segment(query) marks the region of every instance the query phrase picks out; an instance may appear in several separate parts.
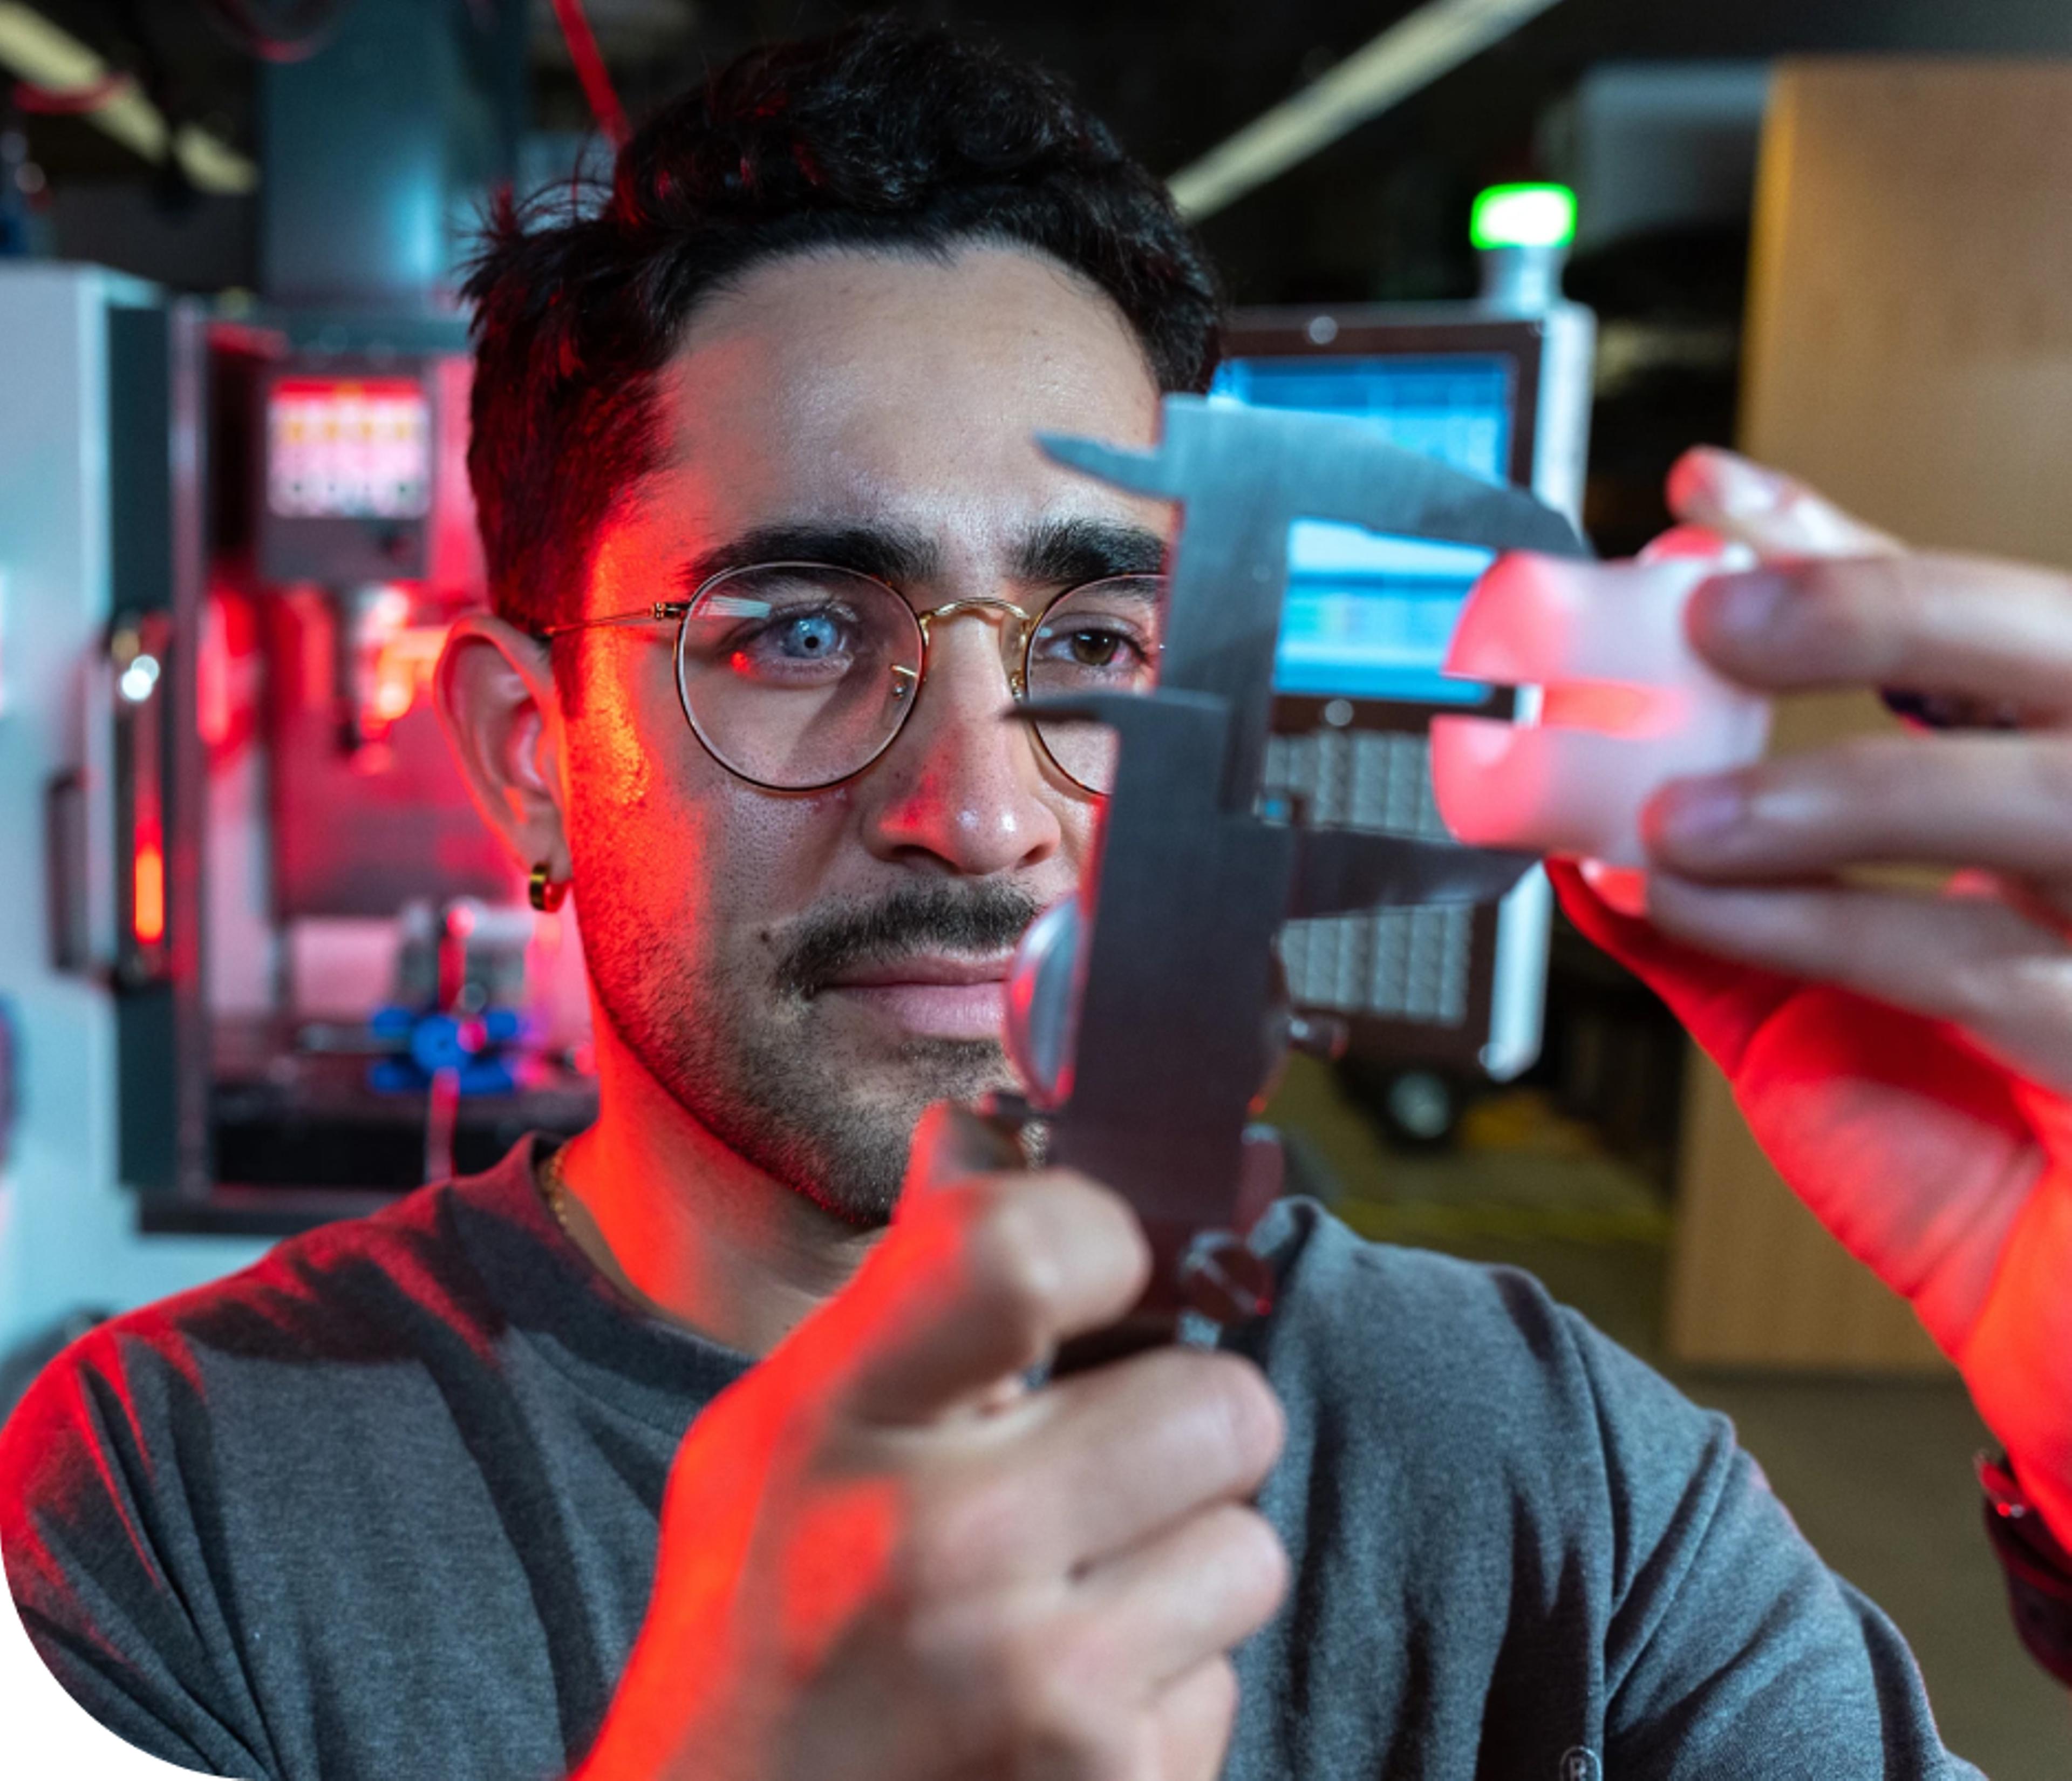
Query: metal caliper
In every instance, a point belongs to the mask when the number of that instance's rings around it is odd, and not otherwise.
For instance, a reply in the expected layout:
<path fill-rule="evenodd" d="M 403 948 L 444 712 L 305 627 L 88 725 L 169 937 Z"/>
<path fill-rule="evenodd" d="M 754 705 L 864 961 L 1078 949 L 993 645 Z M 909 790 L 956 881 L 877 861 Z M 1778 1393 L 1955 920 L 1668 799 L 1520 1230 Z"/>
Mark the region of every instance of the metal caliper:
<path fill-rule="evenodd" d="M 1170 1331 L 1184 1309 L 1228 1322 L 1268 1308 L 1271 1278 L 1245 1244 L 1247 1124 L 1286 1042 L 1289 1020 L 1274 945 L 1286 920 L 1396 905 L 1480 903 L 1501 897 L 1534 862 L 1534 856 L 1305 825 L 1302 811 L 1262 785 L 1292 524 L 1300 518 L 1347 522 L 1376 533 L 1580 557 L 1590 553 L 1568 520 L 1523 492 L 1493 485 L 1388 442 L 1367 422 L 1168 397 L 1161 442 L 1148 453 L 1059 435 L 1039 442 L 1055 460 L 1124 489 L 1178 501 L 1181 509 L 1155 691 L 1024 703 L 1014 718 L 1098 722 L 1116 732 L 1118 755 L 1092 861 L 1075 897 L 1047 911 L 1025 936 L 1009 982 L 1006 1043 L 1024 1093 L 995 1099 L 993 1117 L 1035 1139 L 1046 1164 L 1080 1170 L 1121 1193 L 1140 1215 L 1155 1255 L 1153 1280 L 1133 1325 Z"/>

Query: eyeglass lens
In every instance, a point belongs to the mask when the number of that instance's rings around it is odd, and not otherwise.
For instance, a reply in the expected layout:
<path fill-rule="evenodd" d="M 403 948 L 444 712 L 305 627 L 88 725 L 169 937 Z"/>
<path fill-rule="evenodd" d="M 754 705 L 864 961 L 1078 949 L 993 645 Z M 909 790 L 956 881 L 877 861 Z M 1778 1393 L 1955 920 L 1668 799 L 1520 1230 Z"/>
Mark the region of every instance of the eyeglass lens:
<path fill-rule="evenodd" d="M 861 575 L 826 566 L 778 565 L 741 569 L 709 585 L 684 615 L 676 645 L 677 683 L 686 716 L 708 750 L 746 779 L 778 789 L 808 789 L 836 783 L 867 766 L 892 741 L 918 693 L 926 648 L 915 609 L 888 586 Z M 1069 697 L 1097 691 L 1147 691 L 1155 680 L 1161 606 L 1158 578 L 1119 578 L 1073 590 L 1050 606 L 1027 640 L 1026 689 L 1032 697 Z M 1087 789 L 1105 792 L 1112 777 L 1115 738 L 1097 725 L 1037 725 L 1040 742 L 1060 770 Z"/>
<path fill-rule="evenodd" d="M 1150 690 L 1157 678 L 1162 615 L 1162 583 L 1154 578 L 1131 576 L 1093 583 L 1065 594 L 1043 615 L 1029 640 L 1026 689 L 1030 697 L 1069 697 L 1093 692 L 1141 693 Z M 1062 771 L 1085 788 L 1105 794 L 1112 783 L 1117 739 L 1112 730 L 1097 724 L 1039 724 L 1034 726 L 1046 750 Z"/>

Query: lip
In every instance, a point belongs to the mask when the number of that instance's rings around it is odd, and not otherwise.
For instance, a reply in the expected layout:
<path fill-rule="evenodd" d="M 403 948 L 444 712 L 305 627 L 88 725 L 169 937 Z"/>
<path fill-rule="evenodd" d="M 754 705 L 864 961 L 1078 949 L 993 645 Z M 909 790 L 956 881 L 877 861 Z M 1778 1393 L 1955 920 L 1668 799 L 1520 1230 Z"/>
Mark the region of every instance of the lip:
<path fill-rule="evenodd" d="M 853 967 L 828 986 L 827 993 L 840 994 L 845 1002 L 913 1037 L 999 1042 L 1004 1022 L 1008 954 L 980 959 L 941 954 L 923 954 Z"/>
<path fill-rule="evenodd" d="M 965 986 L 1004 984 L 1009 971 L 1011 955 L 1004 952 L 981 958 L 949 954 L 914 954 L 895 959 L 856 965 L 843 972 L 828 985 L 832 989 L 885 989 L 911 985 L 939 986 Z"/>

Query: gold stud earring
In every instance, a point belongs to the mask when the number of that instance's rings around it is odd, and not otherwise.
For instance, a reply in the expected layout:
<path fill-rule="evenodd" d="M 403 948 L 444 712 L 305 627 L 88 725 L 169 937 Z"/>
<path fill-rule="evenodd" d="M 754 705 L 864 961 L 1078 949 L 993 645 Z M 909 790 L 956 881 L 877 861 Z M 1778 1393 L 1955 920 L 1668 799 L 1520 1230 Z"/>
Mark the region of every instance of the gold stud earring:
<path fill-rule="evenodd" d="M 565 900 L 568 887 L 566 881 L 557 881 L 552 877 L 548 862 L 543 860 L 533 865 L 528 880 L 528 898 L 532 907 L 537 911 L 550 914 L 557 911 Z"/>

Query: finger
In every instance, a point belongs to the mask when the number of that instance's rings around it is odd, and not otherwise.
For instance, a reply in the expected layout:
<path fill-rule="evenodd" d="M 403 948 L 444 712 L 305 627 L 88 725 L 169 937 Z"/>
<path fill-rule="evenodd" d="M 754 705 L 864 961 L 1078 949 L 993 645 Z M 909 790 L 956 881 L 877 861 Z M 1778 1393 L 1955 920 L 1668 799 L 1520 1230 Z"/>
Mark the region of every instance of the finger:
<path fill-rule="evenodd" d="M 915 1214 L 925 1198 L 957 1182 L 984 1174 L 1019 1170 L 1027 1166 L 1021 1146 L 1001 1125 L 964 1104 L 945 1101 L 930 1104 L 918 1122 L 910 1151 L 909 1165 L 893 1222 Z M 1026 1375 L 1010 1372 L 982 1389 L 969 1401 L 972 1409 L 996 1410 L 1022 1396 L 1028 1388 Z"/>
<path fill-rule="evenodd" d="M 2051 880 L 2021 878 L 2008 873 L 1969 868 L 1957 872 L 1944 887 L 1945 895 L 1981 896 L 1997 899 L 2028 921 L 2072 943 L 2072 879 Z"/>
<path fill-rule="evenodd" d="M 1716 577 L 1696 590 L 1687 609 L 1687 630 L 1695 648 L 1725 674 L 1750 687 L 1778 690 L 1852 685 L 1901 686 L 1917 692 L 1990 698 L 2048 717 L 2072 713 L 2072 580 L 2047 570 L 1980 559 L 1917 553 L 1807 561 Z"/>
<path fill-rule="evenodd" d="M 1290 1573 L 1287 1556 L 1271 1525 L 1254 1510 L 1230 1503 L 1199 1513 L 1087 1573 L 1073 1590 L 1076 1611 L 1096 1628 L 1117 1671 L 1141 1678 L 1148 1698 L 1161 1693 L 1207 1662 L 1232 1649 L 1272 1618 L 1285 1595 Z"/>
<path fill-rule="evenodd" d="M 1706 880 L 1804 879 L 1854 864 L 1908 862 L 1980 868 L 2022 878 L 2072 881 L 2072 740 L 2062 737 L 1875 735 L 1859 738 L 1822 751 L 1779 758 L 1729 775 L 1674 781 L 1656 794 L 1642 814 L 1642 829 L 1653 858 L 1673 873 Z"/>
<path fill-rule="evenodd" d="M 948 1101 L 934 1103 L 924 1110 L 915 1129 L 906 1176 L 895 1215 L 931 1192 L 972 1175 L 1019 1170 L 1023 1165 L 1019 1149 L 997 1127 L 962 1104 Z"/>
<path fill-rule="evenodd" d="M 961 1407 L 1046 1359 L 1062 1339 L 1119 1320 L 1140 1298 L 1149 1273 L 1149 1250 L 1135 1216 L 1119 1196 L 1075 1174 L 1055 1171 L 972 1176 L 921 1192 L 847 1287 L 797 1332 L 796 1357 L 840 1381 L 849 1409 L 864 1421 L 924 1421 Z"/>
<path fill-rule="evenodd" d="M 1724 890 L 1658 872 L 1649 879 L 1649 916 L 1659 929 L 1691 944 L 1767 969 L 1833 984 L 1905 1010 L 1955 1023 L 2016 1071 L 2057 1088 L 2072 1087 L 2072 948 L 1997 901 L 1983 898 L 1934 898 L 1840 886 Z"/>
<path fill-rule="evenodd" d="M 1239 1701 L 1239 1687 L 1235 1667 L 1226 1656 L 1208 1660 L 1173 1684 L 1153 1705 L 1153 1741 L 1156 1781 L 1215 1781 L 1223 1771 Z"/>
<path fill-rule="evenodd" d="M 1685 453 L 1671 469 L 1667 487 L 1670 510 L 1679 519 L 1749 546 L 1766 558 L 1889 554 L 1905 549 L 1898 540 L 1855 517 L 1794 478 L 1718 447 L 1700 446 Z"/>
<path fill-rule="evenodd" d="M 1250 1497 L 1272 1470 L 1285 1435 L 1285 1419 L 1273 1393 L 1255 1365 L 1237 1356 L 1168 1346 L 1054 1383 L 1007 1413 L 972 1431 L 964 1465 L 952 1468 L 931 1519 L 931 1561 L 940 1572 L 935 1586 L 952 1592 L 1025 1577 L 1057 1576 L 1120 1553 L 1215 1503 Z"/>

